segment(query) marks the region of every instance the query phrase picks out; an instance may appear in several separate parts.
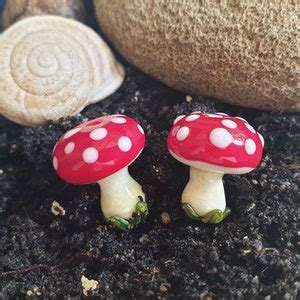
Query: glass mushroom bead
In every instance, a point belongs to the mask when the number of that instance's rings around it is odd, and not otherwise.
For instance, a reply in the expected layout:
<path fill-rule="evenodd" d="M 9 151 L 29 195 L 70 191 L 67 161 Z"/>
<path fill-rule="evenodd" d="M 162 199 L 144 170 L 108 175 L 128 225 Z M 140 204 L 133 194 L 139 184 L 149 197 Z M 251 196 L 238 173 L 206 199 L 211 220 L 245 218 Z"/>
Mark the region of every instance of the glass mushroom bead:
<path fill-rule="evenodd" d="M 101 189 L 101 206 L 103 214 L 108 222 L 118 229 L 130 229 L 138 225 L 148 215 L 148 209 L 145 200 L 145 196 L 140 185 L 132 178 L 128 172 L 128 166 L 133 163 L 143 150 L 145 143 L 145 135 L 141 126 L 133 119 L 124 115 L 111 115 L 98 118 L 81 124 L 64 134 L 59 140 L 55 146 L 53 152 L 53 165 L 59 177 L 68 182 L 74 184 L 83 184 L 98 183 Z"/>
<path fill-rule="evenodd" d="M 190 114 L 177 117 L 168 135 L 167 142 L 168 150 L 173 157 L 184 164 L 190 166 L 190 179 L 182 194 L 182 207 L 188 216 L 193 219 L 202 221 L 205 223 L 219 223 L 230 213 L 230 209 L 226 207 L 226 202 L 222 178 L 224 174 L 245 174 L 255 169 L 261 161 L 264 144 L 264 139 L 247 121 L 239 117 L 232 117 L 222 113 L 211 114 L 199 112 L 195 112 Z"/>

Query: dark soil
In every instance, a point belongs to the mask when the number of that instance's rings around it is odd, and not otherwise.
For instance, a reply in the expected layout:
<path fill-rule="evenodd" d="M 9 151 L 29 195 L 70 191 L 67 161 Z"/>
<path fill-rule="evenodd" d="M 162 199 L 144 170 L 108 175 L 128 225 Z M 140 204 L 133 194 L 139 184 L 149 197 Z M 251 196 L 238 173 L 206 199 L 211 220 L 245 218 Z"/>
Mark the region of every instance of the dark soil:
<path fill-rule="evenodd" d="M 24 298 L 29 289 L 35 296 L 50 298 L 62 296 L 82 296 L 81 275 L 98 281 L 100 286 L 92 293 L 104 299 L 160 298 L 195 299 L 215 297 L 243 297 L 258 296 L 263 297 L 275 295 L 279 298 L 296 298 L 299 263 L 297 256 L 297 202 L 299 198 L 298 186 L 300 175 L 297 153 L 299 149 L 300 117 L 295 114 L 268 113 L 230 106 L 206 97 L 194 97 L 190 103 L 186 101 L 186 96 L 159 83 L 127 64 L 127 79 L 120 90 L 102 102 L 88 107 L 79 116 L 65 119 L 56 124 L 51 123 L 37 128 L 27 128 L 16 125 L 4 119 L 0 119 L 0 237 L 0 276 L 1 289 L 0 298 L 7 299 Z M 147 135 L 146 149 L 130 168 L 130 172 L 137 181 L 142 184 L 148 198 L 150 214 L 145 224 L 130 232 L 118 232 L 107 226 L 101 214 L 99 202 L 99 189 L 97 185 L 75 186 L 67 184 L 57 177 L 52 167 L 51 152 L 56 140 L 66 131 L 84 120 L 115 113 L 127 114 L 137 119 L 142 125 Z M 260 168 L 244 176 L 224 176 L 224 182 L 228 204 L 233 210 L 231 217 L 221 225 L 213 226 L 196 223 L 185 218 L 180 208 L 180 195 L 188 179 L 188 168 L 174 160 L 168 153 L 165 144 L 167 133 L 175 116 L 201 109 L 208 112 L 220 111 L 245 118 L 262 133 L 266 141 L 264 156 Z M 50 211 L 53 200 L 57 200 L 66 212 L 64 216 L 56 216 Z M 167 212 L 171 220 L 170 224 L 164 224 L 161 217 L 162 212 Z"/>

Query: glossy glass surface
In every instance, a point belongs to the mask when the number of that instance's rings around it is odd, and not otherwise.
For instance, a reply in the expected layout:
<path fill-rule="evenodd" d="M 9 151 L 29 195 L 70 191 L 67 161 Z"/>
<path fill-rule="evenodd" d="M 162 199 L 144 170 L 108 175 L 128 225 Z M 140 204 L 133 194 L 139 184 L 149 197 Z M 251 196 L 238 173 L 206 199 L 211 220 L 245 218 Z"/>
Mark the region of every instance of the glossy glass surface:
<path fill-rule="evenodd" d="M 112 115 L 98 118 L 82 124 L 71 130 L 61 137 L 53 151 L 53 163 L 57 173 L 64 180 L 76 184 L 85 184 L 98 181 L 114 173 L 128 165 L 136 159 L 144 147 L 145 143 L 145 136 L 139 124 L 132 118 L 122 115 Z"/>
<path fill-rule="evenodd" d="M 222 167 L 233 168 L 255 168 L 261 160 L 263 147 L 263 139 L 259 135 L 247 121 L 238 117 L 231 117 L 222 113 L 212 114 L 198 112 L 176 119 L 169 133 L 167 143 L 169 149 L 178 156 L 190 161 L 207 163 Z"/>

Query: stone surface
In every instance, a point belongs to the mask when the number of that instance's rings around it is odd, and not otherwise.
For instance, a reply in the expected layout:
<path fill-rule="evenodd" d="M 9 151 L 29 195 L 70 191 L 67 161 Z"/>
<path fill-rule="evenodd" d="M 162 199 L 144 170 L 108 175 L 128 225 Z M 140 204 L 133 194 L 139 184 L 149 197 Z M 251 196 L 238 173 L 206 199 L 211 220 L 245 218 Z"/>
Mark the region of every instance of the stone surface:
<path fill-rule="evenodd" d="M 94 0 L 95 6 L 99 22 L 103 31 L 125 58 L 142 70 L 172 87 L 189 93 L 213 96 L 228 102 L 244 106 L 269 110 L 284 111 L 293 111 L 300 110 L 300 95 L 297 89 L 299 63 L 297 59 L 297 25 L 296 1 L 274 1 L 261 3 L 261 1 L 198 1 L 194 0 L 182 1 L 168 1 L 160 0 L 154 1 L 134 0 L 130 1 L 122 0 Z"/>

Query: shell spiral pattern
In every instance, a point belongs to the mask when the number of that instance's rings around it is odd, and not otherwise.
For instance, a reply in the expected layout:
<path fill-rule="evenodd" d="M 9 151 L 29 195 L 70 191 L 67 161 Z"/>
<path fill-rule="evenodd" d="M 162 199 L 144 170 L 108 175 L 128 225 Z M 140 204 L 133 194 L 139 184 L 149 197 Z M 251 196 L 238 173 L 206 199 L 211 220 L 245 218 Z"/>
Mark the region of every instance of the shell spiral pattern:
<path fill-rule="evenodd" d="M 124 69 L 115 59 L 111 51 L 102 39 L 90 28 L 76 21 L 54 16 L 39 16 L 25 19 L 15 24 L 5 31 L 0 37 L 0 112 L 9 119 L 24 125 L 34 125 L 41 124 L 49 120 L 57 121 L 60 117 L 77 114 L 87 105 L 102 99 L 116 90 L 122 83 L 124 76 Z"/>

